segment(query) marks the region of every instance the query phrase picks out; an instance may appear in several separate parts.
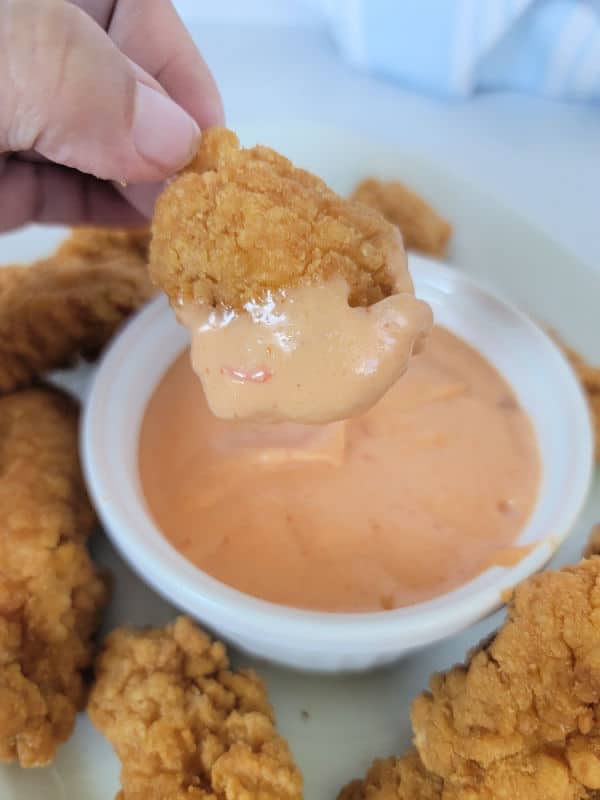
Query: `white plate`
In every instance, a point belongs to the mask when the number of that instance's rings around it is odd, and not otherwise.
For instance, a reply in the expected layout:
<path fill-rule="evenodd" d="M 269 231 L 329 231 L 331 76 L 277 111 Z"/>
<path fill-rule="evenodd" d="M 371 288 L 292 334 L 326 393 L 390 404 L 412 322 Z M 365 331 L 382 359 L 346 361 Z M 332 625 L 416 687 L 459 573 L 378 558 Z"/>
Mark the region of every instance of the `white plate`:
<path fill-rule="evenodd" d="M 495 287 L 537 317 L 553 325 L 584 353 L 600 362 L 598 348 L 600 288 L 600 273 L 584 265 L 514 213 L 500 206 L 494 199 L 425 160 L 381 146 L 377 141 L 362 139 L 333 129 L 297 127 L 244 131 L 243 142 L 261 141 L 279 149 L 301 165 L 317 172 L 341 192 L 348 192 L 358 179 L 368 174 L 401 178 L 428 197 L 455 224 L 456 232 L 448 259 Z M 288 738 L 304 774 L 307 800 L 333 800 L 344 782 L 363 774 L 373 757 L 402 752 L 410 742 L 409 708 L 412 697 L 426 685 L 428 674 L 462 659 L 466 650 L 499 623 L 500 614 L 466 632 L 383 671 L 358 677 L 328 678 L 302 675 L 257 664 L 268 685 L 281 731 Z M 28 773 L 9 766 L 0 769 L 0 799 L 8 800 L 110 800 L 118 789 L 118 762 L 107 743 L 91 727 L 82 714 L 74 737 L 62 748 L 53 768 Z M 120 623 L 161 624 L 175 613 L 134 576 L 99 536 L 94 546 L 98 559 L 111 568 L 115 576 L 114 596 L 106 621 L 106 629 Z M 32 228 L 0 239 L 0 261 L 27 260 L 50 250 L 60 232 Z M 591 525 L 600 519 L 600 488 L 598 481 L 573 535 L 554 558 L 557 565 L 577 561 Z M 84 368 L 62 380 L 76 390 L 82 392 L 89 371 Z"/>

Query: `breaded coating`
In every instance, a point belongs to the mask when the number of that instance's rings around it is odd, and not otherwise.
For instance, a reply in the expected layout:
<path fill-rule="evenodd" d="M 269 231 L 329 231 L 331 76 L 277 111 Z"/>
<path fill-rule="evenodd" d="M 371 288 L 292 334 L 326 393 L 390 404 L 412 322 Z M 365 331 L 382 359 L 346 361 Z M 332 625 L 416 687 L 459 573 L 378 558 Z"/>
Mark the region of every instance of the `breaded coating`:
<path fill-rule="evenodd" d="M 95 516 L 87 496 L 78 460 L 78 412 L 74 402 L 58 391 L 40 388 L 18 392 L 0 399 L 0 761 L 17 761 L 24 767 L 45 765 L 52 760 L 59 745 L 70 736 L 77 711 L 85 704 L 85 690 L 82 673 L 93 661 L 91 638 L 99 621 L 99 613 L 107 598 L 106 584 L 94 567 L 85 548 L 85 541 L 95 525 Z"/>
<path fill-rule="evenodd" d="M 30 265 L 0 268 L 0 394 L 33 384 L 46 371 L 68 366 L 79 356 L 94 358 L 124 320 L 152 296 L 153 292 L 147 269 L 148 231 L 117 231 L 88 228 L 74 230 L 71 237 L 61 245 L 53 256 Z"/>
<path fill-rule="evenodd" d="M 415 250 L 438 257 L 443 257 L 452 234 L 452 228 L 449 222 L 441 216 L 420 196 L 398 181 L 383 181 L 373 178 L 366 178 L 358 185 L 352 195 L 352 199 L 379 211 L 389 221 L 400 229 L 406 248 Z"/>
<path fill-rule="evenodd" d="M 147 265 L 150 240 L 150 228 L 125 229 L 88 227 L 84 226 L 72 229 L 70 236 L 60 244 L 54 255 L 58 259 L 80 258 L 89 261 L 92 265 L 103 264 L 111 258 L 116 260 L 122 257 L 137 258 L 137 263 Z"/>
<path fill-rule="evenodd" d="M 425 767 L 444 779 L 443 800 L 510 797 L 514 800 L 574 800 L 588 796 L 588 790 L 600 789 L 600 577 L 600 559 L 594 558 L 558 572 L 548 572 L 532 577 L 517 589 L 506 623 L 490 642 L 472 654 L 469 663 L 432 678 L 430 691 L 419 696 L 413 705 L 412 718 L 416 744 Z"/>
<path fill-rule="evenodd" d="M 443 784 L 441 780 L 427 771 L 424 767 L 418 754 L 415 750 L 411 750 L 401 758 L 391 758 L 375 761 L 369 770 L 364 780 L 354 781 L 343 789 L 338 796 L 338 800 L 441 800 Z"/>
<path fill-rule="evenodd" d="M 600 555 L 600 523 L 595 525 L 589 535 L 583 555 L 587 558 L 597 555 Z"/>
<path fill-rule="evenodd" d="M 224 644 L 213 641 L 188 618 L 180 617 L 173 624 L 161 629 L 136 630 L 122 628 L 110 634 L 96 663 L 96 683 L 90 695 L 88 713 L 93 723 L 112 743 L 122 763 L 121 779 L 122 789 L 116 800 L 299 800 L 302 796 L 302 778 L 286 743 L 277 733 L 264 685 L 252 670 L 230 671 Z"/>
<path fill-rule="evenodd" d="M 407 273 L 402 287 L 397 287 L 394 272 L 389 265 L 389 255 L 398 253 L 401 246 L 396 229 L 374 211 L 340 197 L 315 176 L 294 166 L 287 159 L 263 145 L 241 150 L 237 137 L 231 131 L 215 128 L 203 133 L 199 151 L 192 165 L 163 192 L 156 205 L 153 221 L 150 266 L 153 279 L 168 295 L 174 304 L 184 301 L 196 301 L 240 309 L 247 301 L 264 299 L 267 292 L 323 282 L 332 276 L 342 275 L 349 285 L 351 306 L 367 306 L 389 295 L 395 290 L 413 291 Z"/>
<path fill-rule="evenodd" d="M 496 636 L 473 652 L 467 663 L 432 678 L 430 691 L 420 695 L 413 704 L 412 720 L 419 760 L 415 753 L 376 766 L 362 784 L 356 784 L 346 799 L 374 800 L 528 800 L 590 800 L 600 794 L 600 558 L 595 557 L 558 572 L 547 572 L 534 576 L 518 587 L 507 620 Z"/>
<path fill-rule="evenodd" d="M 594 429 L 596 449 L 595 448 L 596 461 L 600 463 L 600 367 L 592 366 L 575 350 L 566 344 L 561 339 L 556 333 L 551 332 L 555 341 L 560 347 L 571 364 L 579 379 L 588 399 Z"/>

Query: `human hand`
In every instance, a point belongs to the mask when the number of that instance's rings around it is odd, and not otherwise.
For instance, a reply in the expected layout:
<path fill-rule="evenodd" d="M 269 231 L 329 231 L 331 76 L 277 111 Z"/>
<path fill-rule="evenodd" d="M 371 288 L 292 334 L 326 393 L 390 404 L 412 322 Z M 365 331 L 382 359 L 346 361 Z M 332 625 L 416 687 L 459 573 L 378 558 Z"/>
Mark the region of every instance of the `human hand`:
<path fill-rule="evenodd" d="M 223 123 L 223 110 L 218 90 L 206 65 L 169 0 L 0 0 L 0 232 L 28 222 L 111 225 L 141 224 L 151 214 L 155 198 L 163 181 L 187 163 L 197 147 L 201 128 Z"/>

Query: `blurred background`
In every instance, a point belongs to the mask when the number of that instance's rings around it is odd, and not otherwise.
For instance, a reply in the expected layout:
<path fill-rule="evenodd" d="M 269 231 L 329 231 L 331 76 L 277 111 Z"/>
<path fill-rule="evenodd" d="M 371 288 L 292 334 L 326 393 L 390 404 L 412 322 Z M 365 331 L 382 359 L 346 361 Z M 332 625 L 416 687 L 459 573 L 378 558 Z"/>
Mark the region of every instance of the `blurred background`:
<path fill-rule="evenodd" d="M 223 95 L 228 123 L 232 127 L 258 121 L 309 122 L 338 127 L 342 149 L 344 131 L 367 134 L 404 151 L 417 153 L 473 182 L 525 216 L 590 264 L 600 266 L 600 0 L 422 0 L 418 3 L 381 0 L 222 0 L 216 4 L 199 0 L 176 0 L 176 5 L 215 74 Z"/>

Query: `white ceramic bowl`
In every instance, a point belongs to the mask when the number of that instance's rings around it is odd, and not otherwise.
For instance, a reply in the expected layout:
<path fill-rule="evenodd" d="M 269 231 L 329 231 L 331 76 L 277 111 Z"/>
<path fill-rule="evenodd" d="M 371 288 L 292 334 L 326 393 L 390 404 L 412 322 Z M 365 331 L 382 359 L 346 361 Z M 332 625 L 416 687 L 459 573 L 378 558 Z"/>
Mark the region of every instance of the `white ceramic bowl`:
<path fill-rule="evenodd" d="M 131 321 L 113 343 L 99 367 L 86 404 L 83 429 L 83 461 L 91 494 L 110 538 L 135 571 L 159 593 L 234 645 L 255 655 L 296 668 L 315 671 L 361 670 L 392 661 L 409 652 L 456 633 L 501 606 L 504 592 L 546 564 L 560 542 L 568 535 L 588 493 L 593 467 L 592 433 L 587 405 L 573 372 L 551 340 L 524 315 L 456 270 L 419 257 L 411 257 L 411 268 L 417 294 L 432 306 L 436 321 L 471 343 L 497 367 L 511 385 L 533 421 L 543 468 L 537 504 L 517 543 L 537 545 L 528 556 L 512 567 L 493 567 L 456 590 L 412 607 L 382 612 L 346 614 L 304 611 L 268 603 L 244 594 L 208 576 L 180 555 L 162 536 L 147 510 L 138 473 L 138 437 L 144 410 L 161 377 L 187 343 L 187 334 L 176 322 L 164 298 L 157 299 Z"/>

